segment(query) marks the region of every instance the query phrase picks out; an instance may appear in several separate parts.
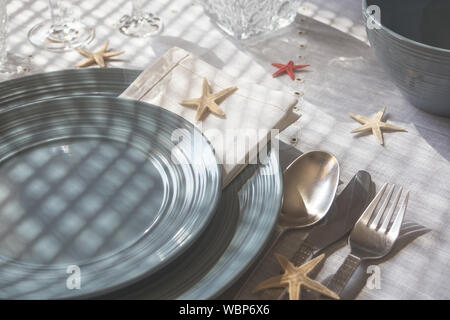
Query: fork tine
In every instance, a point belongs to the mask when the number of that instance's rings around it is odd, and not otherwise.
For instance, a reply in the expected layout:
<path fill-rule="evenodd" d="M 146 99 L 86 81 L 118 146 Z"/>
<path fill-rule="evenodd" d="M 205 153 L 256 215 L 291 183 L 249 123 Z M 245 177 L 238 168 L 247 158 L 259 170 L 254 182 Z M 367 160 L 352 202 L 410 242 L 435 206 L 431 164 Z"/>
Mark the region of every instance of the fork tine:
<path fill-rule="evenodd" d="M 382 206 L 378 211 L 375 217 L 369 227 L 373 229 L 376 229 L 384 213 L 392 195 L 395 188 L 395 184 L 394 186 L 393 184 L 389 192 L 384 201 Z"/>
<path fill-rule="evenodd" d="M 400 231 L 405 214 L 408 202 L 409 196 L 409 192 L 407 192 L 407 193 L 400 209 L 388 233 L 388 236 L 393 238 L 397 238 L 400 232 Z"/>
<path fill-rule="evenodd" d="M 399 200 L 401 196 L 403 189 L 401 187 L 393 203 L 392 204 L 390 209 L 388 213 L 384 219 L 383 223 L 379 230 L 380 232 L 385 233 L 391 220 L 396 208 L 397 208 Z"/>
<path fill-rule="evenodd" d="M 387 183 L 385 183 L 382 187 L 378 193 L 366 209 L 358 221 L 357 224 L 362 223 L 365 225 L 367 225 L 375 209 L 383 195 L 386 189 L 387 185 Z"/>

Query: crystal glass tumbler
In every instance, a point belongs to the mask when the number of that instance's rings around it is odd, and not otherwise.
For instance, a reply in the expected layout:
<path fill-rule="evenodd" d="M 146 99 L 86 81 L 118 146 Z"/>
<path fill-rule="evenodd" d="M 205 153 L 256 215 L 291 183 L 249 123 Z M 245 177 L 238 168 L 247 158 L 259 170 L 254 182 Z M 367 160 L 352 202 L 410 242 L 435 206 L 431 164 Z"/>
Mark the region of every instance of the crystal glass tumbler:
<path fill-rule="evenodd" d="M 296 16 L 298 8 L 299 8 L 303 0 L 199 0 L 206 12 L 217 24 L 222 29 L 227 33 L 240 40 L 259 35 L 263 35 L 287 26 L 293 22 Z"/>

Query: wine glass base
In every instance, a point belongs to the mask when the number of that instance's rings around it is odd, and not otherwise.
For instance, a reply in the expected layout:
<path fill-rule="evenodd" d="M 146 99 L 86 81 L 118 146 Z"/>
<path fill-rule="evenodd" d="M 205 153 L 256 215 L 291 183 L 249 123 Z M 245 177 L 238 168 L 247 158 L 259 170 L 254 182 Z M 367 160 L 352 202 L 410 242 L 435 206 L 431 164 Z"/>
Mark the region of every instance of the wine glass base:
<path fill-rule="evenodd" d="M 1 81 L 16 77 L 21 76 L 26 73 L 31 71 L 31 63 L 29 58 L 15 55 L 8 53 L 5 60 L 0 62 L 0 79 Z"/>
<path fill-rule="evenodd" d="M 129 36 L 142 38 L 159 34 L 163 28 L 163 24 L 160 18 L 150 13 L 144 15 L 139 17 L 126 15 L 122 17 L 119 23 L 119 29 L 122 34 Z"/>
<path fill-rule="evenodd" d="M 28 38 L 31 43 L 37 47 L 52 51 L 67 51 L 87 44 L 92 41 L 95 35 L 95 30 L 80 22 L 68 22 L 59 27 L 55 27 L 49 19 L 33 27 L 28 34 Z"/>

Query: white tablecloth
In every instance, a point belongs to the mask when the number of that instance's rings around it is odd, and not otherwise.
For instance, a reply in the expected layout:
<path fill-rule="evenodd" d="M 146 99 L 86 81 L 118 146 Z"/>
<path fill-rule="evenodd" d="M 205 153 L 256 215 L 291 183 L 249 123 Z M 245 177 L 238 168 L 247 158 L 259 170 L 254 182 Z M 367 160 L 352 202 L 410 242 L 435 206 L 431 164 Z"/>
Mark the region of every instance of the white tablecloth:
<path fill-rule="evenodd" d="M 356 172 L 361 169 L 369 171 L 378 187 L 384 182 L 394 183 L 410 190 L 411 194 L 406 218 L 433 230 L 412 241 L 406 241 L 402 250 L 395 252 L 387 259 L 377 262 L 381 271 L 381 289 L 369 289 L 365 284 L 365 268 L 360 268 L 360 276 L 354 279 L 355 284 L 350 286 L 348 296 L 363 299 L 450 299 L 450 183 L 450 120 L 430 115 L 414 108 L 402 97 L 374 57 L 367 43 L 360 16 L 361 5 L 359 0 L 309 0 L 299 12 L 314 19 L 299 20 L 289 28 L 264 41 L 256 43 L 237 43 L 216 28 L 199 5 L 187 0 L 148 0 L 148 8 L 158 13 L 165 21 L 165 30 L 160 36 L 147 39 L 136 39 L 123 36 L 114 26 L 120 17 L 131 10 L 130 1 L 73 0 L 84 20 L 88 23 L 96 26 L 96 38 L 89 48 L 94 50 L 108 39 L 112 49 L 125 50 L 122 60 L 109 63 L 109 67 L 121 67 L 141 69 L 152 63 L 169 48 L 178 46 L 203 57 L 207 62 L 235 76 L 244 77 L 276 89 L 290 87 L 304 92 L 303 118 L 284 132 L 281 138 L 286 144 L 282 145 L 281 162 L 285 164 L 299 152 L 321 149 L 333 153 L 340 161 L 342 172 L 341 181 L 347 183 Z M 27 40 L 27 31 L 49 14 L 46 0 L 12 0 L 9 4 L 10 28 L 9 51 L 23 55 L 31 55 L 35 73 L 70 68 L 83 58 L 76 52 L 53 53 L 34 48 Z M 389 121 L 406 129 L 407 133 L 385 133 L 385 147 L 380 146 L 373 136 L 356 136 L 348 133 L 359 125 L 349 118 L 348 112 L 371 116 L 387 105 Z M 298 62 L 306 62 L 311 65 L 310 71 L 298 74 L 306 82 L 291 81 L 287 76 L 274 80 L 269 75 L 274 71 L 271 62 L 286 62 L 292 59 Z M 344 241 L 335 247 L 317 278 L 320 282 L 333 274 L 342 262 L 349 250 Z M 305 233 L 292 231 L 274 250 L 288 256 L 295 251 Z M 264 274 L 260 280 L 279 273 L 279 266 L 271 256 L 263 262 Z M 300 29 L 308 31 L 303 35 L 297 34 Z M 233 289 L 223 296 L 232 297 Z M 296 145 L 291 143 L 292 138 L 298 138 Z"/>

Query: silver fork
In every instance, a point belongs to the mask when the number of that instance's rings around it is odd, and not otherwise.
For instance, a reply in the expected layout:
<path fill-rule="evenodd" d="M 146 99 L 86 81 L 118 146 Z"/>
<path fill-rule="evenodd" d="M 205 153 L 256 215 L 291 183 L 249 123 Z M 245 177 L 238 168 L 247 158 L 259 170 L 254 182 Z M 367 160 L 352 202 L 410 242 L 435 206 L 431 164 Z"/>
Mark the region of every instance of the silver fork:
<path fill-rule="evenodd" d="M 376 208 L 386 190 L 388 185 L 385 183 L 381 189 L 369 205 L 355 225 L 349 237 L 349 244 L 351 248 L 351 252 L 333 277 L 328 285 L 329 289 L 340 295 L 340 294 L 350 279 L 355 271 L 363 260 L 378 259 L 384 257 L 390 252 L 398 237 L 406 209 L 409 196 L 409 192 L 407 192 L 400 208 L 394 218 L 395 211 L 398 204 L 403 190 L 401 187 L 380 226 L 380 223 L 395 189 L 393 184 L 381 207 L 376 212 Z"/>

